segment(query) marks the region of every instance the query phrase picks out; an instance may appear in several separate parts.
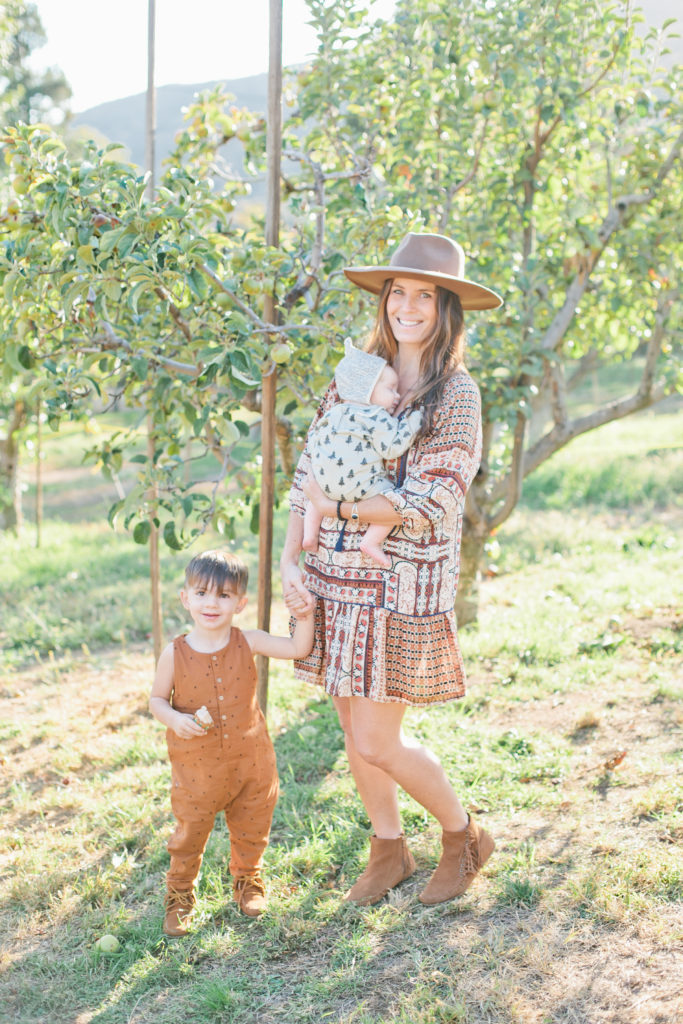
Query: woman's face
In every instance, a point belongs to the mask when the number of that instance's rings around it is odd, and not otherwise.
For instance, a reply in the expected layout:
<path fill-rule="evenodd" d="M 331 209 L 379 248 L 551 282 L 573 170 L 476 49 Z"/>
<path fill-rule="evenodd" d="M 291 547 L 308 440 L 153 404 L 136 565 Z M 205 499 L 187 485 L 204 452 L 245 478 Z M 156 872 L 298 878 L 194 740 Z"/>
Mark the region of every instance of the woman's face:
<path fill-rule="evenodd" d="M 409 278 L 395 278 L 387 297 L 386 310 L 392 332 L 397 343 L 421 345 L 432 336 L 437 324 L 437 306 L 436 287 L 426 282 Z"/>

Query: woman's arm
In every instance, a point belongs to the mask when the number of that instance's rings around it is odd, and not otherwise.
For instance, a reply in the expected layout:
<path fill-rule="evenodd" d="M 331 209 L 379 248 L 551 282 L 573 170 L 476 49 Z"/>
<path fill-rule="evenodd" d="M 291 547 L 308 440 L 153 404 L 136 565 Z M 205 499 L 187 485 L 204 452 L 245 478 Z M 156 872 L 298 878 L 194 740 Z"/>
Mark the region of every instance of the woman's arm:
<path fill-rule="evenodd" d="M 315 598 L 305 586 L 303 580 L 303 574 L 299 564 L 299 559 L 302 551 L 303 529 L 303 519 L 298 511 L 292 510 L 289 515 L 287 531 L 280 562 L 284 601 L 289 611 L 296 616 L 306 616 L 315 608 Z"/>
<path fill-rule="evenodd" d="M 400 516 L 406 529 L 422 530 L 430 523 L 437 523 L 445 517 L 462 512 L 466 493 L 480 464 L 482 439 L 480 394 L 477 385 L 467 373 L 457 373 L 447 382 L 433 429 L 410 453 L 406 478 L 395 490 L 387 492 L 387 498 Z"/>
<path fill-rule="evenodd" d="M 280 562 L 284 601 L 290 613 L 296 616 L 306 616 L 315 608 L 315 598 L 303 583 L 303 576 L 299 561 L 302 550 L 305 501 L 303 486 L 310 470 L 310 458 L 308 450 L 308 436 L 331 407 L 340 400 L 333 380 L 321 401 L 308 432 L 307 441 L 298 463 L 289 496 L 290 510 L 287 531 Z"/>
<path fill-rule="evenodd" d="M 376 495 L 356 502 L 344 501 L 340 502 L 340 513 L 342 518 L 350 519 L 354 503 L 357 508 L 359 520 L 366 523 L 374 523 L 389 526 L 394 526 L 402 523 L 402 517 L 394 508 L 392 504 L 382 495 Z M 337 502 L 327 497 L 310 473 L 303 487 L 304 494 L 316 507 L 323 516 L 337 518 Z"/>

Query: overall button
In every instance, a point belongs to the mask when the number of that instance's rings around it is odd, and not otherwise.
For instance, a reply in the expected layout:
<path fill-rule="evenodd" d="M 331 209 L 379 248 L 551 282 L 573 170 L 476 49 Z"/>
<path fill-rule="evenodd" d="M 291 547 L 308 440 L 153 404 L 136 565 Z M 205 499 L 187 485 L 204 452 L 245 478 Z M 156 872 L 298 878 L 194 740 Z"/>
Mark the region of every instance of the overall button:
<path fill-rule="evenodd" d="M 218 699 L 222 701 L 224 698 L 224 696 L 220 694 Z"/>

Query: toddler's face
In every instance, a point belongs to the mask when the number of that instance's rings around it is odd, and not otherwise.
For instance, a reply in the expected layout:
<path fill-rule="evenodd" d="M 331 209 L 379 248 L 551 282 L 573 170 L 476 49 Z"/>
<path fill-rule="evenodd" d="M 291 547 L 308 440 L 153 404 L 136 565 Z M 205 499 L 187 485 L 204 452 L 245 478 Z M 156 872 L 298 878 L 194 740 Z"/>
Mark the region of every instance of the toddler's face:
<path fill-rule="evenodd" d="M 238 593 L 235 588 L 228 585 L 220 589 L 208 588 L 203 585 L 187 585 L 180 593 L 181 601 L 183 605 L 190 614 L 196 626 L 200 627 L 206 630 L 214 630 L 224 629 L 230 626 L 234 615 L 243 609 L 247 600 L 247 595 Z"/>
<path fill-rule="evenodd" d="M 376 405 L 380 406 L 392 414 L 400 401 L 400 396 L 398 390 L 398 376 L 395 370 L 391 366 L 387 365 L 382 371 L 375 385 L 370 397 L 370 404 Z"/>

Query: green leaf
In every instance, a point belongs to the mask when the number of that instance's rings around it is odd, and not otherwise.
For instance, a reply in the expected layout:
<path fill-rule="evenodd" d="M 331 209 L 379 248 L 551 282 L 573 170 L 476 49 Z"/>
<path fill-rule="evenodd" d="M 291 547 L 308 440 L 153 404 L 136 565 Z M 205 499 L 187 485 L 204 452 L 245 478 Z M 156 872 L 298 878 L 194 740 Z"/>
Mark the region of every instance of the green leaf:
<path fill-rule="evenodd" d="M 252 508 L 250 523 L 250 532 L 254 534 L 259 534 L 260 506 L 260 502 L 255 502 Z"/>
<path fill-rule="evenodd" d="M 174 550 L 182 550 L 182 544 L 177 536 L 176 531 L 175 524 L 173 521 L 169 521 L 164 525 L 163 535 L 164 541 L 168 547 Z"/>
<path fill-rule="evenodd" d="M 148 361 L 145 357 L 137 355 L 132 357 L 131 361 L 131 366 L 136 376 L 139 380 L 146 380 L 148 375 L 149 365 Z"/>

